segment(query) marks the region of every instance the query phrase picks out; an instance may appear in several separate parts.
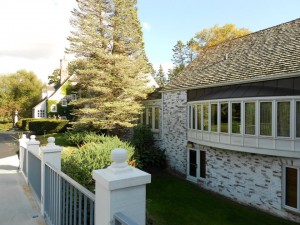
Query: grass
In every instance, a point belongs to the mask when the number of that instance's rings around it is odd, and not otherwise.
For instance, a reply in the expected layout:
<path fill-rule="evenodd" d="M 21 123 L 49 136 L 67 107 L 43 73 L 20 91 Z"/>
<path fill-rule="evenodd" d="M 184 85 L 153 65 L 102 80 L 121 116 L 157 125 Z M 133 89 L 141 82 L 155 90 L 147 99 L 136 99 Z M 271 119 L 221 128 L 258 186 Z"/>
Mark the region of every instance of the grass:
<path fill-rule="evenodd" d="M 39 140 L 41 144 L 41 146 L 47 145 L 48 141 L 46 140 L 50 137 L 54 137 L 55 139 L 55 144 L 58 145 L 65 147 L 69 147 L 69 143 L 66 140 L 64 136 L 64 134 L 60 133 L 53 133 L 55 134 L 38 135 L 36 135 L 36 140 Z"/>
<path fill-rule="evenodd" d="M 241 205 L 220 196 L 204 190 L 194 184 L 178 178 L 166 172 L 160 172 L 162 173 L 152 175 L 152 183 L 147 185 L 147 206 L 148 216 L 152 220 L 154 225 L 236 225 L 294 225 L 295 223 L 282 219 L 260 211 L 253 208 Z"/>

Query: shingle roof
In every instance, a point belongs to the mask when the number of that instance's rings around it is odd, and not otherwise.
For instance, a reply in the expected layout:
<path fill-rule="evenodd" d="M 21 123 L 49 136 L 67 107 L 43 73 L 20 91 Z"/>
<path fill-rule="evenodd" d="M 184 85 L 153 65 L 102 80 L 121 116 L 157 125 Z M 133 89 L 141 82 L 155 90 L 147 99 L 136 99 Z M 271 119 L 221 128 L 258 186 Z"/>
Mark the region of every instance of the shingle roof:
<path fill-rule="evenodd" d="M 165 87 L 163 91 L 167 91 L 177 89 L 188 89 L 210 85 L 216 85 L 220 86 L 235 82 L 247 82 L 252 79 L 262 78 L 270 78 L 270 76 L 293 74 L 294 73 L 300 73 L 300 18 L 295 20 L 237 38 L 208 48 L 203 52 L 179 74 L 177 78 Z"/>

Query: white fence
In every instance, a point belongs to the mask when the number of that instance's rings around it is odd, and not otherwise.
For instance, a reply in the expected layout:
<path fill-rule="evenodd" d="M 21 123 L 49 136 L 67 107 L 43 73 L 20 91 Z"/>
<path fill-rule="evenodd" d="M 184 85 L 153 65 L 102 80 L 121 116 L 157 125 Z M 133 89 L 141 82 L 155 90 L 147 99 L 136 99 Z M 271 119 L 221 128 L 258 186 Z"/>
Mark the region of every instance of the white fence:
<path fill-rule="evenodd" d="M 112 158 L 114 163 L 106 169 L 102 169 L 93 171 L 93 177 L 96 183 L 96 193 L 94 194 L 85 188 L 61 171 L 61 155 L 62 147 L 55 145 L 55 138 L 48 138 L 48 143 L 45 147 L 40 147 L 40 142 L 36 140 L 34 134 L 28 140 L 25 135 L 19 141 L 20 169 L 33 192 L 48 225 L 103 225 L 111 224 L 120 225 L 145 225 L 146 189 L 146 184 L 151 182 L 151 175 L 130 166 L 125 161 L 127 158 L 127 151 L 122 149 L 116 149 L 112 151 Z"/>

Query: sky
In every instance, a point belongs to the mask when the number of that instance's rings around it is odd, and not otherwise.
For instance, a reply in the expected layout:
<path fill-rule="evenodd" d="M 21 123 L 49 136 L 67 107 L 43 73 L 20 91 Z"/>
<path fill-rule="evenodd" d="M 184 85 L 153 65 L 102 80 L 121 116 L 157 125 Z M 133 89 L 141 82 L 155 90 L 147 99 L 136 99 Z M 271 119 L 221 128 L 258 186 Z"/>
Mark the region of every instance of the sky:
<path fill-rule="evenodd" d="M 239 28 L 245 27 L 253 32 L 296 19 L 300 17 L 300 0 L 215 0 L 211 1 L 203 0 L 138 0 L 138 16 L 143 27 L 143 31 L 146 54 L 156 70 L 161 64 L 166 72 L 172 65 L 172 49 L 179 40 L 186 42 L 202 29 L 209 28 L 217 24 L 222 26 L 228 23 L 233 23 Z M 13 73 L 20 69 L 24 69 L 34 72 L 42 81 L 47 82 L 47 78 L 59 65 L 59 60 L 64 57 L 71 59 L 72 57 L 65 55 L 64 50 L 69 45 L 66 39 L 71 29 L 69 22 L 71 16 L 70 12 L 76 4 L 76 0 L 12 0 L 6 1 L 0 0 L 0 74 Z"/>

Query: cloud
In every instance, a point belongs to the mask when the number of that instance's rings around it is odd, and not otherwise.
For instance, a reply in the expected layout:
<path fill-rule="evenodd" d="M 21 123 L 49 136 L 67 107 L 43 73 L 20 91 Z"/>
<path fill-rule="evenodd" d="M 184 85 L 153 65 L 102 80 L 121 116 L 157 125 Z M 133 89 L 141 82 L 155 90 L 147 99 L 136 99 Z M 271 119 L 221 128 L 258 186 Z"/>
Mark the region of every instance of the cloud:
<path fill-rule="evenodd" d="M 154 63 L 153 66 L 154 70 L 157 71 L 159 70 L 160 65 L 162 66 L 165 74 L 168 74 L 168 70 L 173 68 L 173 63 L 171 61 L 167 61 L 167 62 L 158 63 Z"/>
<path fill-rule="evenodd" d="M 150 26 L 147 22 L 143 22 L 142 25 L 142 26 L 145 31 L 149 31 L 150 30 Z"/>

